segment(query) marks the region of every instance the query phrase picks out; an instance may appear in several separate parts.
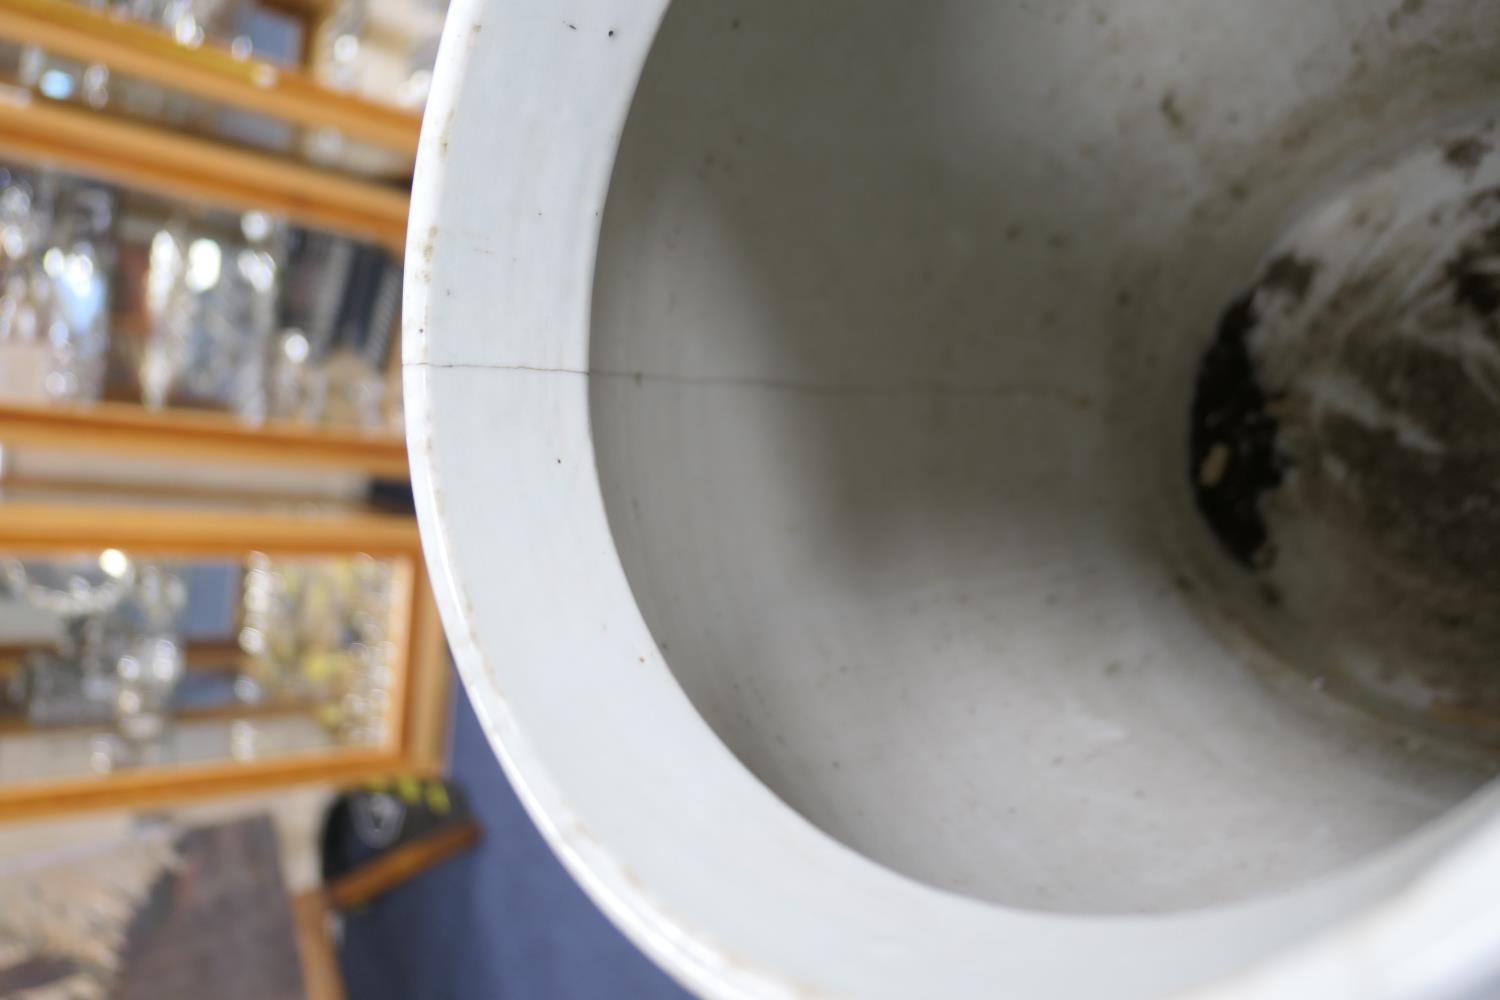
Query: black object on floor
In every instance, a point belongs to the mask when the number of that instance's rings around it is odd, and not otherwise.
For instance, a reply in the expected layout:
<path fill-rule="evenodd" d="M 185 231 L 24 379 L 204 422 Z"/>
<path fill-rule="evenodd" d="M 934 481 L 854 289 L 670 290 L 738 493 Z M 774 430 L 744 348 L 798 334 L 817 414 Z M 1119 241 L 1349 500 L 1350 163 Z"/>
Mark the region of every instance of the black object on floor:
<path fill-rule="evenodd" d="M 379 857 L 472 819 L 464 791 L 454 782 L 400 778 L 381 785 L 343 794 L 330 807 L 322 832 L 322 881 L 328 885 Z"/>
<path fill-rule="evenodd" d="M 329 908 L 345 911 L 360 908 L 398 886 L 474 847 L 481 839 L 480 827 L 470 814 L 462 790 L 453 782 L 401 777 L 378 786 L 342 795 L 331 807 L 325 819 L 322 840 L 323 900 Z"/>

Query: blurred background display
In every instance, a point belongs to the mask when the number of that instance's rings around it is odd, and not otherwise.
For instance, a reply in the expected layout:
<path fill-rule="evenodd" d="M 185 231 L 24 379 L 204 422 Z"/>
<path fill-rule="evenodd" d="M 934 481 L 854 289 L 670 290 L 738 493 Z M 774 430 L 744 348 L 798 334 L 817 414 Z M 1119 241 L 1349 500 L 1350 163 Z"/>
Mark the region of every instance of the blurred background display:
<path fill-rule="evenodd" d="M 419 130 L 447 4 L 444 0 L 0 0 L 0 996 L 189 998 L 207 994 L 332 999 L 372 994 L 344 974 L 374 968 L 359 957 L 339 968 L 340 914 L 370 912 L 389 889 L 480 844 L 480 824 L 457 781 L 444 779 L 455 703 L 461 756 L 499 784 L 483 800 L 519 836 L 496 837 L 497 850 L 528 844 L 553 891 L 578 895 L 524 821 L 462 700 L 452 700 L 450 663 L 419 547 L 404 440 L 397 344 L 407 209 Z M 579 897 L 591 934 L 629 949 Z M 359 933 L 354 955 L 397 954 L 389 944 Z"/>
<path fill-rule="evenodd" d="M 274 417 L 309 424 L 399 431 L 402 412 L 387 371 L 399 321 L 401 266 L 386 250 L 342 237 L 295 227 L 263 212 L 232 214 L 174 206 L 156 198 L 37 170 L 0 168 L 0 395 L 18 401 L 87 403 L 103 399 L 139 403 L 149 408 L 188 407 L 227 411 L 254 425 Z"/>
<path fill-rule="evenodd" d="M 249 760 L 270 756 L 380 745 L 390 738 L 392 690 L 400 665 L 395 643 L 406 608 L 393 579 L 393 561 L 358 555 L 287 559 L 252 552 L 239 562 L 135 559 L 118 550 L 110 550 L 42 559 L 0 557 L 0 785 L 111 772 L 130 767 Z"/>

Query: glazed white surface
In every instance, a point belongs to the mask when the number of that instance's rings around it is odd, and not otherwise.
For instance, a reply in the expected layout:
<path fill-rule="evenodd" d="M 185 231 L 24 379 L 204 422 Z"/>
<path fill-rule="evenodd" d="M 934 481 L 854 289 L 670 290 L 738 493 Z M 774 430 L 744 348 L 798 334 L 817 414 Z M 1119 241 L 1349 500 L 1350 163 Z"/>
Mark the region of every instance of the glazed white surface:
<path fill-rule="evenodd" d="M 962 847 L 1005 834 L 1004 818 L 978 810 L 972 828 L 945 842 L 920 825 L 955 785 L 908 747 L 882 740 L 888 705 L 831 733 L 811 687 L 798 719 L 796 655 L 763 663 L 780 692 L 768 710 L 790 725 L 793 751 L 782 757 L 726 700 L 735 668 L 698 605 L 674 620 L 648 582 L 704 599 L 742 597 L 715 568 L 692 593 L 686 573 L 704 554 L 715 510 L 743 526 L 746 561 L 794 592 L 787 608 L 725 606 L 771 628 L 805 613 L 827 622 L 815 574 L 787 575 L 773 520 L 759 519 L 748 487 L 717 467 L 697 507 L 635 478 L 653 467 L 674 472 L 669 429 L 692 415 L 705 445 L 773 418 L 779 408 L 733 384 L 703 408 L 681 407 L 701 386 L 659 384 L 658 376 L 745 381 L 807 378 L 746 338 L 706 335 L 673 344 L 660 312 L 620 295 L 650 296 L 689 276 L 722 277 L 711 254 L 678 255 L 612 233 L 613 258 L 597 261 L 620 135 L 665 2 L 457 0 L 451 13 L 422 141 L 409 244 L 404 350 L 408 421 L 420 520 L 445 623 L 466 685 L 496 749 L 542 832 L 593 897 L 632 938 L 689 986 L 711 996 L 1080 996 L 1155 997 L 1214 987 L 1236 997 L 1424 997 L 1441 978 L 1487 971 L 1496 876 L 1489 796 L 1478 799 L 1394 848 L 1283 893 L 1247 903 L 1150 918 L 1051 915 L 972 898 L 1013 894 L 985 863 L 972 886 L 941 870 Z M 1040 445 L 1031 485 L 1045 485 L 1058 441 L 1109 437 L 1096 416 L 1055 417 L 1034 409 L 1021 428 Z M 1014 756 L 1001 726 L 989 751 L 1026 792 L 1055 755 L 1044 741 L 1069 737 L 1035 718 L 1043 761 Z M 850 804 L 895 779 L 910 798 L 913 834 L 894 829 L 900 810 L 860 828 Z M 928 740 L 956 729 L 942 714 L 991 696 L 989 679 L 973 673 L 924 719 Z M 1057 698 L 1073 698 L 1092 737 L 1121 728 L 1108 695 L 1059 684 Z M 830 341 L 827 372 L 868 386 L 887 376 L 877 350 L 846 368 L 849 348 Z M 1184 605 L 1172 604 L 1160 620 L 1196 651 L 1227 653 Z M 827 759 L 817 740 L 843 741 L 864 725 L 836 784 L 798 759 Z M 1250 682 L 1221 671 L 1196 704 L 1258 703 Z M 1134 774 L 1158 760 L 1164 794 L 1193 775 L 1172 775 L 1174 746 L 1143 743 Z M 1008 629 L 1042 628 L 1050 612 L 1019 594 Z M 1334 34 L 1358 14 L 1330 2 L 1304 21 Z M 619 527 L 631 499 L 659 506 L 655 525 Z M 1098 814 L 1054 815 L 1054 839 L 1064 844 Z M 1267 740 L 1288 773 L 1317 752 Z M 1079 366 L 1049 369 L 1027 371 L 1050 393 Z M 663 514 L 682 523 L 682 552 L 656 536 Z M 1204 816 L 1205 841 L 1224 831 L 1226 805 Z M 1358 766 L 1329 791 L 1357 802 Z M 859 606 L 836 637 L 847 644 L 870 610 Z M 721 286 L 685 281 L 712 301 L 735 301 Z M 688 636 L 689 650 L 658 648 L 665 631 Z M 1131 7 L 1144 21 L 1173 5 L 1142 2 Z M 1046 850 L 1046 826 L 1027 830 L 1031 850 Z M 1290 21 L 1305 5 L 1263 5 Z M 1186 152 L 1163 153 L 1193 176 Z M 1440 806 L 1418 805 L 1407 829 Z M 1257 223 L 1233 231 L 1251 245 Z M 1208 304 L 1211 273 L 1194 294 Z M 1082 894 L 1073 908 L 1102 905 Z M 1066 866 L 1065 852 L 1039 866 Z"/>

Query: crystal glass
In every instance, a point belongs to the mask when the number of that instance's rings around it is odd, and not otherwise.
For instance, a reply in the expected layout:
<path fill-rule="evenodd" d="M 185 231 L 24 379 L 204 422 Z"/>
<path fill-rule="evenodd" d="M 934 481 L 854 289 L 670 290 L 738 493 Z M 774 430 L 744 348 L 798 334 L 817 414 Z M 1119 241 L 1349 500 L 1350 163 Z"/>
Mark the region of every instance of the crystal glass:
<path fill-rule="evenodd" d="M 35 400 L 82 401 L 97 399 L 103 386 L 109 341 L 109 272 L 113 259 L 112 225 L 115 199 L 105 188 L 76 182 L 62 183 L 51 173 L 2 170 L 0 189 L 0 356 L 4 361 L 0 390 L 4 395 Z"/>
<path fill-rule="evenodd" d="M 283 226 L 273 223 L 252 232 L 255 237 L 238 239 L 196 234 L 181 216 L 157 232 L 152 241 L 146 286 L 146 306 L 150 327 L 139 374 L 144 402 L 153 409 L 177 403 L 228 409 L 251 422 L 260 422 L 267 414 L 266 359 L 275 324 L 280 268 L 278 256 Z"/>
<path fill-rule="evenodd" d="M 373 744 L 385 737 L 394 649 L 389 627 L 393 592 L 393 564 L 366 556 L 317 559 L 281 559 L 253 553 L 245 575 L 243 622 L 238 641 L 248 660 L 246 696 L 260 700 L 307 699 L 320 704 L 319 719 L 347 744 Z"/>

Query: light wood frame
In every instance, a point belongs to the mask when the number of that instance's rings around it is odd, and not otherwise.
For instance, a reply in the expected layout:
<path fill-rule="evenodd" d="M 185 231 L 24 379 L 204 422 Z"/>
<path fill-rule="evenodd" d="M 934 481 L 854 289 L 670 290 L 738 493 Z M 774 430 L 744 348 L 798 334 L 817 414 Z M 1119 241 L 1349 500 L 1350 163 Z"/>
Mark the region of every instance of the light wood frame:
<path fill-rule="evenodd" d="M 50 405 L 0 401 L 0 441 L 6 445 L 163 459 L 359 472 L 385 479 L 405 480 L 409 474 L 405 441 L 401 434 L 307 425 L 281 420 L 251 426 L 229 413 L 177 408 L 153 411 L 138 404 L 105 402 L 82 405 Z"/>
<path fill-rule="evenodd" d="M 403 253 L 409 194 L 404 188 L 360 179 L 249 150 L 51 101 L 26 91 L 7 88 L 0 92 L 0 155 L 27 164 L 71 171 L 169 197 L 238 211 L 261 210 L 277 213 L 297 223 L 375 242 L 398 254 Z"/>

